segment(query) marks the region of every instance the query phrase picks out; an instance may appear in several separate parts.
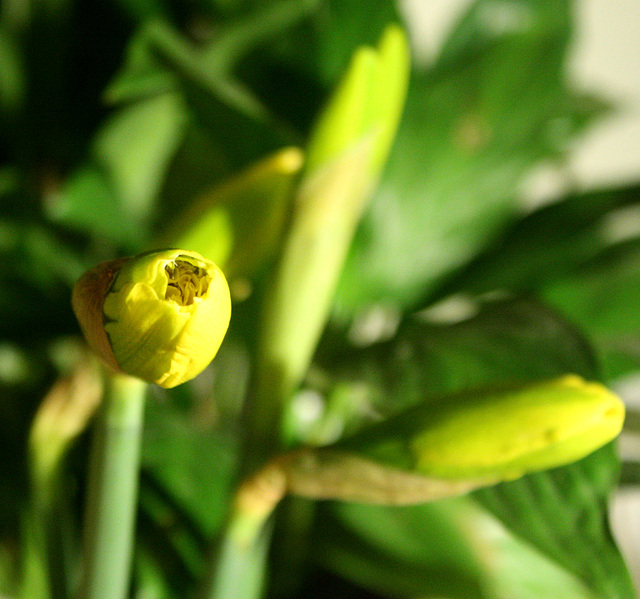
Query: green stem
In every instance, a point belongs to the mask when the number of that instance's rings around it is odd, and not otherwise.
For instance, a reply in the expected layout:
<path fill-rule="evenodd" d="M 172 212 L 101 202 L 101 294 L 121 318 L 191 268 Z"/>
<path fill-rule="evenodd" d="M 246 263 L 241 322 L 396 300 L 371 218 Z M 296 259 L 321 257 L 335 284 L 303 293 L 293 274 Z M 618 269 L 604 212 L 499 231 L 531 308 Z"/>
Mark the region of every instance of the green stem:
<path fill-rule="evenodd" d="M 267 555 L 272 531 L 271 515 L 285 493 L 286 479 L 280 464 L 276 461 L 272 461 L 239 488 L 217 552 L 212 581 L 207 595 L 208 599 L 258 599 L 263 595 Z"/>
<path fill-rule="evenodd" d="M 82 599 L 123 599 L 128 595 L 138 484 L 138 475 L 146 383 L 125 375 L 113 375 L 109 378 L 107 392 L 98 423 L 94 444 L 89 485 L 88 506 L 85 527 L 85 549 Z"/>
<path fill-rule="evenodd" d="M 265 521 L 257 520 L 245 514 L 234 513 L 231 517 L 218 551 L 214 581 L 211 587 L 209 595 L 209 599 L 257 599 L 262 596 L 265 575 L 266 555 L 269 546 L 270 528 Z"/>

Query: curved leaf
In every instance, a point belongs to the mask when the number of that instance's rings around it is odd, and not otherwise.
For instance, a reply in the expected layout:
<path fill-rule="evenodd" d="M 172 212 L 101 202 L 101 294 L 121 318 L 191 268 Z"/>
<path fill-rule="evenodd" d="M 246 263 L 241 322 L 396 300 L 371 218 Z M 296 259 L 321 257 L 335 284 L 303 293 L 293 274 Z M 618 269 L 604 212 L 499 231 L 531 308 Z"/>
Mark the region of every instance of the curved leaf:
<path fill-rule="evenodd" d="M 617 481 L 617 460 L 611 444 L 581 461 L 562 468 L 528 476 L 519 480 L 476 491 L 473 496 L 504 522 L 510 529 L 575 574 L 602 599 L 634 599 L 636 594 L 624 562 L 612 538 L 607 519 L 607 501 Z"/>

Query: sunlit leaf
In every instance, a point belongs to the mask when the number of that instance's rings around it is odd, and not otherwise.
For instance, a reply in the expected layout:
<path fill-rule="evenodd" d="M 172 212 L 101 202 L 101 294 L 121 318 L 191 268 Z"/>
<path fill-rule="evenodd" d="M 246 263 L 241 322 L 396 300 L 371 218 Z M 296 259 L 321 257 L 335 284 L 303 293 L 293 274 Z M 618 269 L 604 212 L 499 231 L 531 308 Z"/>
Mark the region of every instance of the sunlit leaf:
<path fill-rule="evenodd" d="M 635 225 L 633 209 L 640 199 L 640 188 L 634 186 L 615 190 L 606 190 L 572 195 L 533 212 L 514 223 L 495 244 L 451 281 L 440 294 L 460 292 L 482 293 L 499 289 L 521 291 L 533 291 L 571 273 L 577 268 L 595 259 L 611 245 L 612 228 L 618 223 L 618 228 L 640 227 Z"/>

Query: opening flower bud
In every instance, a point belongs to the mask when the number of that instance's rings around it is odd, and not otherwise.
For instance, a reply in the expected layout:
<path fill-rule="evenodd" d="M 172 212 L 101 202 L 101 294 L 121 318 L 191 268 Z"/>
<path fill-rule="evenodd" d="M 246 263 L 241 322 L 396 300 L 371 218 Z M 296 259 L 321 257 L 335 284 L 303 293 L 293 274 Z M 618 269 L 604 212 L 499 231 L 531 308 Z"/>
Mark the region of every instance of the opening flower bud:
<path fill-rule="evenodd" d="M 187 381 L 199 374 L 214 358 L 226 333 L 230 319 L 231 307 L 228 285 L 222 271 L 212 262 L 195 252 L 173 249 L 146 253 L 132 258 L 104 263 L 87 272 L 76 284 L 72 300 L 74 311 L 90 346 L 115 370 L 170 388 Z"/>

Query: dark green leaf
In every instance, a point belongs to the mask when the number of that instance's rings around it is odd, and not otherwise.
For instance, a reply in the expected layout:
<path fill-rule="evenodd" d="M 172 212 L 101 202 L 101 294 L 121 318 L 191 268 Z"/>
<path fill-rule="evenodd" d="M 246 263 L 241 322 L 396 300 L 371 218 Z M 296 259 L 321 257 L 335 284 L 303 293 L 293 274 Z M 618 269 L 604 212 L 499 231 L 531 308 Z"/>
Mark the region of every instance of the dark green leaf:
<path fill-rule="evenodd" d="M 357 48 L 362 45 L 375 46 L 389 23 L 398 22 L 400 18 L 396 3 L 389 0 L 378 0 L 374 11 L 366 4 L 345 0 L 325 0 L 315 16 L 312 26 L 315 30 L 317 42 L 313 59 L 313 67 L 317 69 L 321 81 L 330 86 L 334 84 L 345 70 L 350 59 Z"/>
<path fill-rule="evenodd" d="M 564 278 L 550 283 L 541 290 L 543 296 L 562 311 L 593 338 L 595 346 L 603 358 L 608 376 L 619 376 L 640 365 L 640 313 L 637 308 L 640 303 L 640 240 L 636 238 L 612 246 Z"/>
<path fill-rule="evenodd" d="M 373 11 L 368 4 L 346 0 L 322 0 L 313 14 L 285 37 L 274 41 L 273 45 L 265 50 L 271 61 L 290 72 L 297 72 L 305 78 L 314 81 L 323 89 L 328 90 L 334 87 L 346 69 L 353 54 L 359 46 L 375 46 L 389 24 L 401 21 L 397 3 L 392 0 L 378 0 Z"/>
<path fill-rule="evenodd" d="M 107 89 L 106 95 L 110 102 L 122 102 L 174 89 L 178 83 L 171 69 L 165 69 L 162 57 L 170 56 L 179 57 L 194 70 L 199 72 L 199 77 L 215 85 L 216 80 L 230 82 L 237 63 L 246 53 L 274 37 L 282 35 L 284 31 L 313 10 L 318 0 L 282 0 L 270 2 L 239 18 L 224 20 L 212 39 L 201 47 L 192 44 L 158 15 L 150 14 L 130 43 L 124 67 Z"/>
<path fill-rule="evenodd" d="M 55 221 L 96 236 L 102 236 L 131 250 L 141 250 L 147 242 L 151 217 L 170 162 L 184 133 L 186 115 L 184 106 L 177 94 L 162 94 L 123 107 L 105 123 L 94 139 L 91 159 L 86 166 L 79 168 L 66 182 L 63 188 L 48 205 L 48 216 Z"/>
<path fill-rule="evenodd" d="M 516 533 L 579 577 L 601 599 L 633 599 L 636 595 L 624 562 L 612 538 L 607 519 L 607 501 L 617 481 L 617 462 L 612 446 L 611 445 L 572 465 L 542 473 L 530 475 L 519 480 L 476 491 L 473 495 L 504 522 Z"/>
<path fill-rule="evenodd" d="M 135 101 L 154 95 L 171 91 L 175 91 L 177 84 L 176 78 L 165 68 L 154 51 L 155 45 L 172 44 L 178 34 L 169 27 L 155 20 L 150 20 L 144 24 L 132 37 L 128 45 L 124 62 L 121 68 L 106 89 L 104 94 L 107 101 L 112 104 Z"/>
<path fill-rule="evenodd" d="M 362 46 L 375 47 L 389 23 L 400 23 L 401 19 L 397 4 L 394 0 L 377 0 L 374 11 L 368 4 L 349 0 L 323 0 L 312 13 L 284 35 L 276 37 L 243 60 L 237 73 L 238 77 L 259 94 L 263 101 L 272 111 L 304 133 L 309 130 L 326 97 L 335 87 L 348 66 L 356 49 Z"/>
<path fill-rule="evenodd" d="M 187 513 L 197 524 L 202 534 L 209 538 L 223 521 L 235 471 L 234 446 L 230 439 L 213 433 L 211 429 L 197 424 L 196 415 L 183 412 L 168 404 L 150 401 L 145 418 L 145 433 L 143 449 L 143 467 L 159 483 L 175 504 Z M 171 451 L 167 453 L 167 447 L 171 447 Z"/>
<path fill-rule="evenodd" d="M 320 363 L 344 385 L 355 390 L 367 399 L 362 411 L 386 416 L 406 409 L 430 397 L 490 385 L 541 380 L 572 372 L 591 379 L 596 376 L 595 360 L 589 346 L 573 327 L 552 310 L 533 300 L 513 299 L 474 304 L 470 307 L 478 313 L 451 325 L 433 324 L 420 317 L 412 317 L 402 323 L 393 339 L 375 344 L 355 351 L 351 348 L 342 353 L 325 356 Z"/>
<path fill-rule="evenodd" d="M 131 250 L 143 248 L 147 232 L 144 222 L 127 211 L 114 193 L 107 174 L 95 165 L 89 165 L 75 172 L 67 181 L 62 190 L 48 206 L 48 216 L 54 222 L 63 224 L 70 228 L 123 246 Z"/>
<path fill-rule="evenodd" d="M 640 202 L 640 187 L 634 186 L 615 190 L 601 191 L 573 195 L 538 210 L 517 221 L 491 248 L 466 268 L 439 293 L 444 294 L 460 292 L 481 293 L 498 289 L 521 291 L 532 291 L 571 273 L 574 269 L 595 258 L 610 245 L 606 230 L 616 216 L 624 217 L 624 210 Z"/>
<path fill-rule="evenodd" d="M 322 565 L 365 587 L 394 597 L 431 595 L 451 597 L 484 597 L 494 599 L 548 599 L 553 596 L 568 599 L 593 599 L 593 595 L 567 572 L 515 538 L 474 502 L 467 498 L 457 498 L 430 504 L 400 508 L 346 504 L 329 504 L 321 508 L 314 553 Z M 402 562 L 400 556 L 407 556 Z"/>
<path fill-rule="evenodd" d="M 130 67 L 119 76 L 107 94 L 112 101 L 158 95 L 169 91 L 178 92 L 183 96 L 198 124 L 209 136 L 215 147 L 214 152 L 219 158 L 223 157 L 227 173 L 232 172 L 256 160 L 265 154 L 291 142 L 291 138 L 252 94 L 241 86 L 227 73 L 222 73 L 217 69 L 211 70 L 203 60 L 196 48 L 167 24 L 152 22 L 141 32 L 130 50 Z"/>
<path fill-rule="evenodd" d="M 0 28 L 0 71 L 3 75 L 0 81 L 0 124 L 4 125 L 4 120 L 7 115 L 13 115 L 23 101 L 25 89 L 25 74 L 15 40 L 12 37 L 4 28 Z"/>
<path fill-rule="evenodd" d="M 439 596 L 463 599 L 486 599 L 495 596 L 484 587 L 481 565 L 457 516 L 455 508 L 445 502 L 392 509 L 352 504 L 339 504 L 323 508 L 318 519 L 317 538 L 314 556 L 326 567 L 366 588 L 394 597 Z"/>
<path fill-rule="evenodd" d="M 201 59 L 202 65 L 212 72 L 218 72 L 224 75 L 229 75 L 242 57 L 255 48 L 263 46 L 279 37 L 283 37 L 286 31 L 302 19 L 317 9 L 320 0 L 271 0 L 266 3 L 256 5 L 251 13 L 235 21 L 230 21 L 224 29 L 220 31 L 201 53 Z"/>

